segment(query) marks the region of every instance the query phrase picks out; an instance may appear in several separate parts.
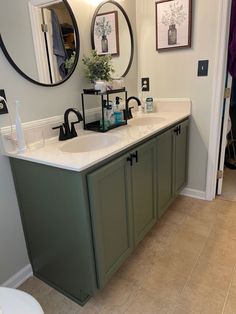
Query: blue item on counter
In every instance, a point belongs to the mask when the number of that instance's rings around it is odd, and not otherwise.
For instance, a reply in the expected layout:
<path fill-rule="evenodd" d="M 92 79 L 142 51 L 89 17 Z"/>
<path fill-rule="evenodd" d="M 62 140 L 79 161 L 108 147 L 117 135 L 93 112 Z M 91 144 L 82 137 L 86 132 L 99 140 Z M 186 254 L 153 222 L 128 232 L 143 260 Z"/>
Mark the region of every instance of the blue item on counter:
<path fill-rule="evenodd" d="M 121 111 L 115 111 L 114 114 L 115 120 L 115 124 L 119 124 L 119 123 L 123 122 L 122 113 Z"/>

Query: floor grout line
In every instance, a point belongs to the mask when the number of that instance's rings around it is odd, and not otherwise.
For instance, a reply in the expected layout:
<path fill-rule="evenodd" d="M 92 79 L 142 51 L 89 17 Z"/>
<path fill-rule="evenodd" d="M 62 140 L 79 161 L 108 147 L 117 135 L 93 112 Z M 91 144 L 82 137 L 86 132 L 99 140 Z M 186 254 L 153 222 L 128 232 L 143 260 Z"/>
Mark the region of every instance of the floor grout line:
<path fill-rule="evenodd" d="M 236 271 L 236 263 L 235 263 L 232 273 L 231 280 L 229 284 L 229 285 L 226 295 L 223 306 L 221 314 L 223 314 L 227 303 L 230 292 L 230 290 L 232 286 L 233 280 L 233 276 Z"/>
<path fill-rule="evenodd" d="M 200 258 L 203 252 L 210 237 L 210 235 L 213 229 L 213 224 L 209 231 L 208 236 L 207 236 L 204 244 L 197 257 L 196 256 L 196 260 L 188 276 L 184 285 L 179 294 L 179 296 L 180 298 L 184 290 L 189 282 L 191 278 L 193 273 L 197 266 Z M 174 312 L 172 313 L 174 313 L 178 305 L 178 304 L 174 307 Z"/>

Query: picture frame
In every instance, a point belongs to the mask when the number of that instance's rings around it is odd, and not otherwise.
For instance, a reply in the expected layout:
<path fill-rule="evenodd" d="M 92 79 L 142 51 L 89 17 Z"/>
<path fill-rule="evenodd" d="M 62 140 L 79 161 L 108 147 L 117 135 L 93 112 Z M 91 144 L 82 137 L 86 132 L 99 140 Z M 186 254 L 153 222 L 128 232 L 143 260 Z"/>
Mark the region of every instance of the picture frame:
<path fill-rule="evenodd" d="M 97 14 L 95 21 L 94 32 L 93 37 L 94 35 L 94 39 L 95 51 L 96 49 L 98 55 L 102 55 L 109 54 L 113 56 L 119 56 L 120 52 L 119 45 L 119 31 L 118 16 L 118 12 L 116 11 L 112 11 L 110 12 L 106 12 L 99 14 Z"/>
<path fill-rule="evenodd" d="M 162 0 L 155 3 L 156 19 L 156 50 L 159 51 L 175 49 L 180 48 L 187 48 L 191 47 L 191 40 L 192 18 L 192 0 Z"/>

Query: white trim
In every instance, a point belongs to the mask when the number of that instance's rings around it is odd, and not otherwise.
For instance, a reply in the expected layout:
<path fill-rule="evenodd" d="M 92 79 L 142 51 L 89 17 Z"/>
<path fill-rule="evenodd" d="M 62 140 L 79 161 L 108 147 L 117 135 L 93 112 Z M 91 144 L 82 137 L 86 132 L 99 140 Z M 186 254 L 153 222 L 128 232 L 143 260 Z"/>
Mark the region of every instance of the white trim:
<path fill-rule="evenodd" d="M 205 191 L 196 190 L 194 189 L 186 188 L 179 194 L 186 196 L 187 196 L 198 199 L 206 200 L 206 195 Z"/>
<path fill-rule="evenodd" d="M 38 120 L 22 123 L 22 126 L 24 130 L 27 130 L 32 128 L 43 127 L 47 127 L 47 126 L 51 127 L 51 125 L 55 124 L 54 126 L 58 123 L 62 123 L 64 120 L 64 116 L 62 115 L 58 116 L 55 116 Z M 96 118 L 96 114 L 100 113 L 100 107 L 96 107 L 94 108 L 93 108 L 85 110 L 86 119 L 87 118 Z M 15 125 L 11 125 L 13 126 L 8 126 L 0 128 L 0 135 L 6 135 L 10 133 L 11 133 L 11 127 L 15 132 Z M 82 126 L 83 122 L 78 125 Z"/>
<path fill-rule="evenodd" d="M 44 127 L 51 124 L 61 123 L 63 121 L 63 117 L 62 115 L 60 116 L 56 116 L 43 119 L 31 121 L 30 122 L 22 123 L 23 129 L 25 130 L 33 128 L 42 127 Z M 11 126 L 8 126 L 0 128 L 0 134 L 5 135 L 5 134 L 9 134 L 11 131 Z M 13 132 L 15 129 L 15 125 L 13 125 Z"/>
<path fill-rule="evenodd" d="M 33 6 L 42 7 L 50 6 L 55 4 L 60 3 L 63 1 L 61 0 L 30 0 L 29 3 L 31 3 Z"/>
<path fill-rule="evenodd" d="M 30 264 L 29 264 L 23 268 L 18 272 L 15 274 L 5 282 L 0 286 L 11 288 L 17 288 L 30 277 L 33 275 L 32 268 Z"/>
<path fill-rule="evenodd" d="M 222 113 L 224 117 L 223 122 L 222 130 L 220 147 L 219 162 L 219 166 L 218 170 L 223 172 L 224 174 L 225 151 L 225 150 L 227 143 L 227 135 L 229 131 L 228 129 L 229 125 L 230 111 L 230 97 L 226 99 L 225 98 L 224 112 Z M 222 177 L 218 179 L 217 187 L 217 191 L 216 193 L 217 195 L 221 195 L 222 194 L 223 180 L 223 175 Z M 227 88 L 231 88 L 232 90 L 232 77 L 229 73 L 228 75 L 227 82 Z"/>
<path fill-rule="evenodd" d="M 226 75 L 227 50 L 228 43 L 229 31 L 231 0 L 221 0 L 220 3 L 218 18 L 217 41 L 217 45 L 216 49 L 217 53 L 215 63 L 214 75 L 213 88 L 211 110 L 211 115 L 210 130 L 209 141 L 208 164 L 207 168 L 206 189 L 206 199 L 211 200 L 215 198 L 216 186 L 217 174 L 219 151 L 220 138 L 221 124 L 221 120 L 223 105 L 224 91 Z"/>
<path fill-rule="evenodd" d="M 33 5 L 29 2 L 28 4 L 30 17 L 32 34 L 34 46 L 35 55 L 38 73 L 38 77 L 40 82 L 47 84 L 50 84 L 50 77 L 49 73 L 48 62 L 46 52 L 46 45 L 44 37 L 44 34 L 41 29 L 41 24 L 43 24 L 41 9 Z"/>

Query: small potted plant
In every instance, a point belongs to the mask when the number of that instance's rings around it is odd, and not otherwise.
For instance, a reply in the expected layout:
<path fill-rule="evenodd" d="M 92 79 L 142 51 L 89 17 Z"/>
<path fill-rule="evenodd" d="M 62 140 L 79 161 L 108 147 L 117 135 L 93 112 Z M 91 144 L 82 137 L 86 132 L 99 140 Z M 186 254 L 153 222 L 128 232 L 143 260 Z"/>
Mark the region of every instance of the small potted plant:
<path fill-rule="evenodd" d="M 106 84 L 105 83 L 110 81 L 111 79 L 111 75 L 114 71 L 111 61 L 112 58 L 111 55 L 105 55 L 99 56 L 95 50 L 92 50 L 89 54 L 88 56 L 84 56 L 82 60 L 85 68 L 85 74 L 91 83 L 95 84 L 95 90 L 96 89 L 102 89 L 100 88 L 96 88 L 96 85 L 98 86 L 98 85 L 102 86 L 101 81 L 103 82 L 105 81 L 104 85 L 106 86 Z M 100 84 L 96 84 L 96 83 L 100 82 Z"/>

